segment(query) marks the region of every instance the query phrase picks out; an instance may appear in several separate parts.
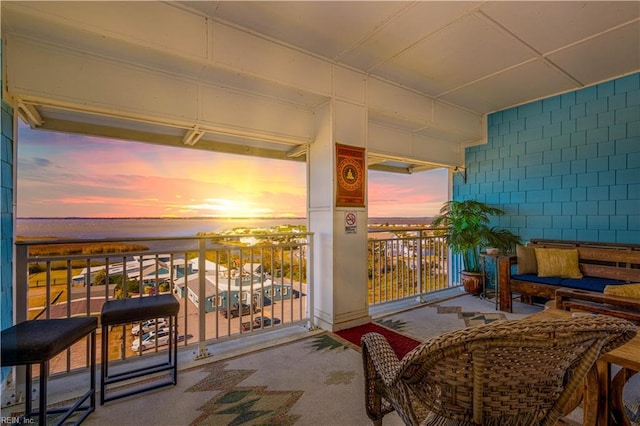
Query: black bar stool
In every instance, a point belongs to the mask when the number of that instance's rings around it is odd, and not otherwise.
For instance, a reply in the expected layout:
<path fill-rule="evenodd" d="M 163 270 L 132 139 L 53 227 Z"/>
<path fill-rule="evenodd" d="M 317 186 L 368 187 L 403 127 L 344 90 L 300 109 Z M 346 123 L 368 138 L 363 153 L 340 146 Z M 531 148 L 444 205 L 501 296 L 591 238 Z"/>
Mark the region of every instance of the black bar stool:
<path fill-rule="evenodd" d="M 175 385 L 177 381 L 177 317 L 180 305 L 174 296 L 170 294 L 163 295 L 112 300 L 105 302 L 101 314 L 102 337 L 101 388 L 100 401 L 101 405 L 108 401 L 169 385 Z M 113 326 L 144 321 L 169 317 L 168 361 L 109 375 L 108 348 L 109 329 Z M 107 395 L 108 385 L 160 372 L 169 370 L 170 376 L 164 380 L 156 380 L 150 383 Z M 143 333 L 140 329 L 139 339 L 141 345 Z"/>
<path fill-rule="evenodd" d="M 20 323 L 2 331 L 0 336 L 1 344 L 1 367 L 22 365 L 26 365 L 25 396 L 25 414 L 17 423 L 30 423 L 26 419 L 38 416 L 38 425 L 46 425 L 48 415 L 55 414 L 61 414 L 53 424 L 60 425 L 76 412 L 81 413 L 81 417 L 73 424 L 78 426 L 95 408 L 95 392 L 96 340 L 97 318 L 91 317 L 77 317 L 58 319 L 32 320 Z M 47 409 L 47 385 L 49 374 L 49 362 L 56 355 L 90 334 L 90 389 L 71 406 Z M 38 410 L 33 410 L 31 398 L 32 374 L 32 368 L 34 364 L 39 364 L 40 372 L 39 386 L 40 392 Z"/>

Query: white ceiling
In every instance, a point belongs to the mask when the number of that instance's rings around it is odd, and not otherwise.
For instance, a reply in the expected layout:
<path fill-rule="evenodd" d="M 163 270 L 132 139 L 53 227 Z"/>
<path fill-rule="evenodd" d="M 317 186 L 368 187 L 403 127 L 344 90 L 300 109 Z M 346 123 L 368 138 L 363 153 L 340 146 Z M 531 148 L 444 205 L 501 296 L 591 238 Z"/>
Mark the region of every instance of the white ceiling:
<path fill-rule="evenodd" d="M 490 1 L 486 2 L 442 1 L 190 1 L 166 2 L 170 6 L 196 13 L 278 43 L 301 50 L 340 65 L 351 68 L 478 114 L 486 114 L 640 71 L 640 0 L 628 1 Z M 81 51 L 99 51 L 108 56 L 114 55 L 124 60 L 146 58 L 151 63 L 179 73 L 202 69 L 202 64 L 171 55 L 171 48 L 152 49 L 127 41 L 129 23 L 123 9 L 128 2 L 78 2 L 73 6 L 86 12 L 101 11 L 116 21 L 124 37 L 107 39 L 104 32 L 93 33 L 90 24 L 69 12 L 67 2 L 3 2 L 3 34 L 9 30 L 21 35 L 68 44 Z M 34 101 L 24 106 L 45 119 L 44 128 L 122 138 L 124 129 L 128 138 L 181 146 L 185 129 L 158 124 L 143 123 L 119 115 L 103 117 L 90 112 L 51 107 Z M 232 72 L 206 69 L 208 74 L 200 76 L 220 84 L 251 90 L 308 107 L 324 102 L 324 96 L 290 89 Z M 203 135 L 195 148 L 280 158 L 291 149 L 290 145 L 246 138 L 240 140 L 214 133 Z M 421 163 L 394 164 L 393 160 L 373 158 L 371 168 L 410 171 L 426 166 Z M 145 16 L 158 30 L 158 40 L 165 42 L 172 33 L 153 16 Z M 384 123 L 388 117 L 371 110 L 368 119 Z M 423 124 L 407 123 L 407 129 L 418 132 Z M 446 134 L 429 135 L 448 141 Z M 305 160 L 301 150 L 293 159 Z M 398 118 L 393 117 L 393 126 L 399 126 Z"/>
<path fill-rule="evenodd" d="M 640 70 L 640 1 L 502 1 L 480 2 L 445 1 L 186 1 L 179 3 L 220 21 L 232 24 L 349 67 L 354 68 L 475 112 L 486 113 L 587 86 Z"/>

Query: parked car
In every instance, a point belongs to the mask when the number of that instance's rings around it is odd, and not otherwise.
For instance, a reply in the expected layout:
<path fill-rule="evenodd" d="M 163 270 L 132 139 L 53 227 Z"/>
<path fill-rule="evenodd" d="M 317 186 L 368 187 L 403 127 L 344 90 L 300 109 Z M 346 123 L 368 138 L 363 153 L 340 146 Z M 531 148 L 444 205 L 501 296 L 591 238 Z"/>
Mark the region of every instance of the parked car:
<path fill-rule="evenodd" d="M 254 318 L 253 322 L 243 322 L 241 326 L 242 326 L 242 331 L 249 331 L 252 329 L 258 329 L 264 327 L 268 327 L 268 326 L 280 324 L 281 320 L 278 318 L 273 318 L 262 316 L 258 316 Z"/>
<path fill-rule="evenodd" d="M 140 328 L 142 328 L 142 333 L 146 333 L 152 330 L 155 330 L 157 324 L 158 328 L 166 327 L 168 326 L 168 322 L 166 318 L 158 318 L 156 319 L 152 319 L 144 321 L 140 323 L 136 323 L 131 329 L 131 333 L 136 336 L 140 334 Z"/>
<path fill-rule="evenodd" d="M 238 303 L 234 303 L 230 309 L 225 309 L 221 310 L 222 315 L 226 318 L 232 318 L 240 316 L 240 306 Z M 249 315 L 253 311 L 254 313 L 259 311 L 255 303 L 251 306 L 242 302 L 242 315 Z"/>
<path fill-rule="evenodd" d="M 156 331 L 154 330 L 148 332 L 137 338 L 133 341 L 131 349 L 135 352 L 139 352 L 140 348 L 144 351 L 155 347 L 160 346 L 167 345 L 169 341 L 170 333 L 170 327 L 164 327 L 157 330 L 157 340 L 156 337 Z"/>

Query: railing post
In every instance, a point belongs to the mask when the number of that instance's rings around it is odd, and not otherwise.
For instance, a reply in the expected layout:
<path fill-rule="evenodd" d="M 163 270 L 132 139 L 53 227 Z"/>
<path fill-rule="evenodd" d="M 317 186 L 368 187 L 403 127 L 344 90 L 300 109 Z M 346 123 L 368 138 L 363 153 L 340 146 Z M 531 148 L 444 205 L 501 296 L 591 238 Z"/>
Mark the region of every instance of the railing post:
<path fill-rule="evenodd" d="M 16 244 L 15 270 L 16 284 L 14 287 L 14 301 L 13 305 L 14 313 L 14 325 L 26 321 L 28 317 L 28 291 L 29 287 L 28 274 L 28 263 L 27 261 L 29 246 L 27 245 Z M 18 402 L 24 401 L 24 398 L 31 398 L 31 393 L 27 392 L 25 380 L 26 366 L 22 365 L 13 368 L 13 378 L 15 385 L 15 401 Z"/>
<path fill-rule="evenodd" d="M 416 269 L 418 272 L 418 299 L 420 303 L 424 302 L 423 293 L 423 273 L 425 272 L 422 261 L 423 259 L 423 249 L 422 240 L 423 242 L 422 230 L 418 230 L 417 233 L 418 233 L 417 246 L 418 251 L 417 260 L 417 265 Z"/>
<path fill-rule="evenodd" d="M 16 244 L 16 268 L 15 272 L 16 280 L 16 284 L 14 287 L 14 301 L 13 305 L 14 309 L 14 323 L 17 324 L 26 320 L 28 311 L 28 289 L 29 285 L 28 278 L 28 265 L 27 261 L 28 253 L 28 246 L 26 245 Z"/>
<path fill-rule="evenodd" d="M 198 274 L 198 321 L 199 325 L 198 348 L 198 353 L 194 359 L 202 359 L 210 356 L 206 348 L 206 268 L 206 238 L 200 238 L 198 242 L 199 243 Z M 186 280 L 185 282 L 185 288 L 187 285 Z"/>
<path fill-rule="evenodd" d="M 315 289 L 312 281 L 314 276 L 313 272 L 314 264 L 313 254 L 314 248 L 313 234 L 308 234 L 307 239 L 307 249 L 305 250 L 307 255 L 307 275 L 306 279 L 307 285 L 307 310 L 309 318 L 308 317 L 307 327 L 309 330 L 313 330 L 317 327 L 314 312 L 314 297 Z M 300 277 L 300 297 L 302 297 L 302 277 Z M 301 260 L 302 262 L 302 255 Z"/>

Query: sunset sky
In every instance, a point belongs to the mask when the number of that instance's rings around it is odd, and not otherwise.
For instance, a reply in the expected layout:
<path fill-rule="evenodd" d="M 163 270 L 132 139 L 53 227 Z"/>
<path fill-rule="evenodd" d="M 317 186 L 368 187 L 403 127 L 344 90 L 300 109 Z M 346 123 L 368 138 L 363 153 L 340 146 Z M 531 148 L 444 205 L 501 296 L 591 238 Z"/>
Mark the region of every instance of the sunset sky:
<path fill-rule="evenodd" d="M 18 152 L 17 217 L 302 217 L 306 217 L 306 182 L 305 163 L 274 160 L 114 140 L 53 132 L 35 131 L 20 122 Z M 376 172 L 368 172 L 369 217 L 418 217 L 435 215 L 447 197 L 447 174 L 445 169 L 411 175 Z"/>

